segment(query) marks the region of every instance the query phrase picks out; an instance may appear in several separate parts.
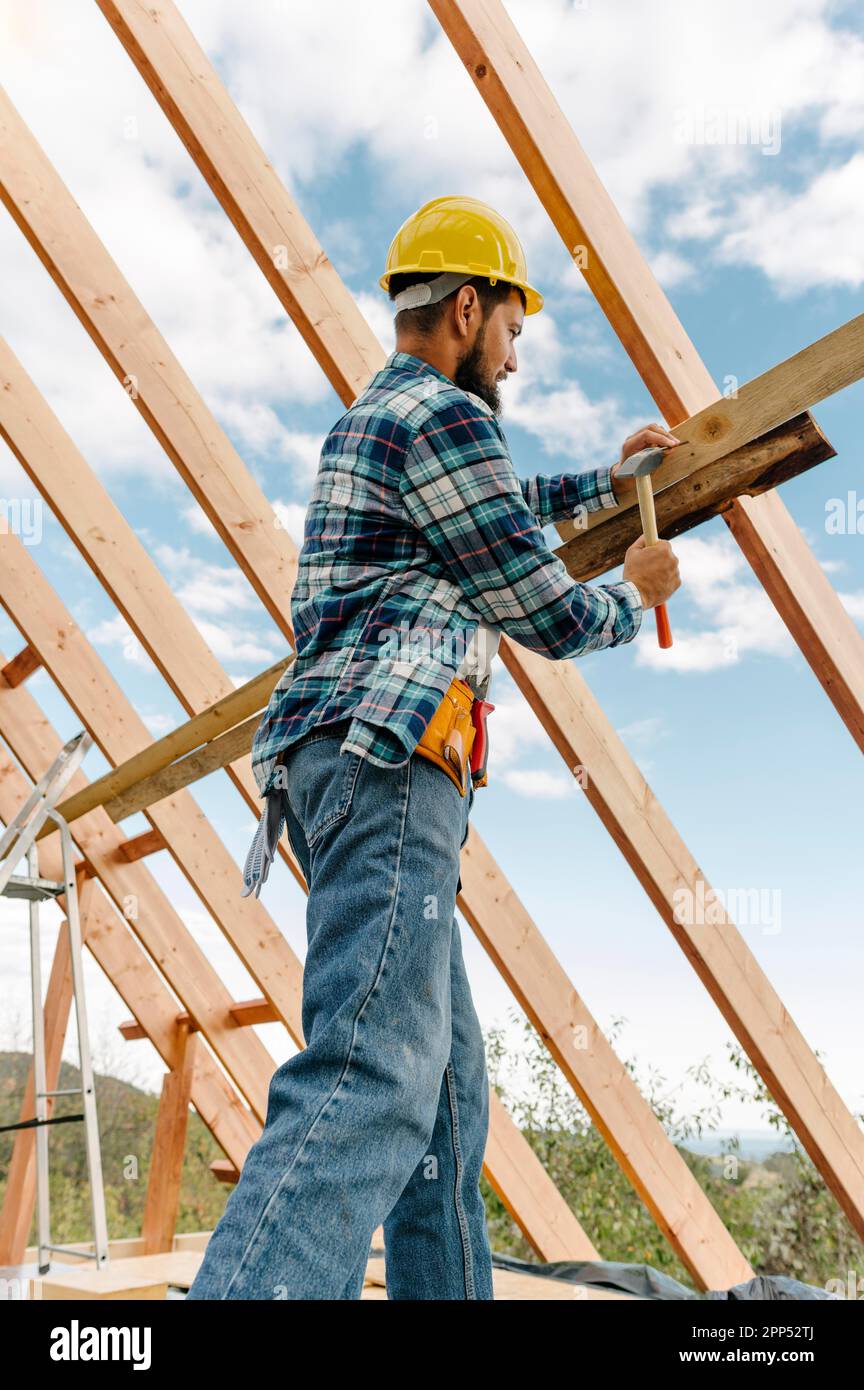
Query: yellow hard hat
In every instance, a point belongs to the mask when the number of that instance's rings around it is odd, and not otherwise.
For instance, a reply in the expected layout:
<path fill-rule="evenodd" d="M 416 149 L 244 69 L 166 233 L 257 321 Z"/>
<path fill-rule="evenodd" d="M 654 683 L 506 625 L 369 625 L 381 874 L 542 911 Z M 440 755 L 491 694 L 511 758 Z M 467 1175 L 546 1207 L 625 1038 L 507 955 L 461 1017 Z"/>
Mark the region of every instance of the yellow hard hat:
<path fill-rule="evenodd" d="M 439 301 L 473 276 L 506 281 L 521 289 L 526 297 L 525 315 L 537 312 L 543 307 L 543 297 L 527 280 L 527 267 L 523 248 L 511 225 L 489 205 L 471 197 L 443 196 L 426 203 L 406 220 L 397 232 L 389 248 L 385 272 L 378 282 L 387 291 L 391 275 L 413 272 L 428 273 L 441 272 L 438 280 L 403 290 L 394 301 L 397 311 Z"/>

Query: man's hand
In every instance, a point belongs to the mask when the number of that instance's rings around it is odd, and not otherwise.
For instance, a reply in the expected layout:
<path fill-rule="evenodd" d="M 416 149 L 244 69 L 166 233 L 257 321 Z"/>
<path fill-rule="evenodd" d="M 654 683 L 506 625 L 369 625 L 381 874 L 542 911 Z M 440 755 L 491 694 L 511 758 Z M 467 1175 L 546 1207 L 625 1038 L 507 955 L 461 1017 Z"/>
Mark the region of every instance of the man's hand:
<path fill-rule="evenodd" d="M 680 586 L 679 564 L 668 541 L 662 540 L 648 547 L 643 534 L 626 551 L 622 578 L 634 582 L 640 592 L 643 608 L 648 609 L 666 601 Z"/>
<path fill-rule="evenodd" d="M 670 448 L 682 442 L 658 424 L 653 424 L 638 431 L 626 439 L 622 447 L 620 459 L 612 466 L 612 480 L 613 490 L 616 497 L 635 497 L 636 489 L 635 478 L 618 479 L 617 474 L 621 466 L 629 457 L 645 448 L 653 447 Z"/>

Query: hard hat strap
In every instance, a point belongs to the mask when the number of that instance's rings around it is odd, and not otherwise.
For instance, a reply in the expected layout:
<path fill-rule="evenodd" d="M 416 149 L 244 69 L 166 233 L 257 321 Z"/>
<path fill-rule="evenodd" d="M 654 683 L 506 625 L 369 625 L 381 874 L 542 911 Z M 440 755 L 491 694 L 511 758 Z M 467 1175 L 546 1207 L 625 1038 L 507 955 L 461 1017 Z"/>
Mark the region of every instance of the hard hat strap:
<path fill-rule="evenodd" d="M 393 302 L 396 312 L 439 302 L 460 286 L 475 277 L 457 272 L 445 272 L 430 282 L 410 286 L 396 295 Z"/>

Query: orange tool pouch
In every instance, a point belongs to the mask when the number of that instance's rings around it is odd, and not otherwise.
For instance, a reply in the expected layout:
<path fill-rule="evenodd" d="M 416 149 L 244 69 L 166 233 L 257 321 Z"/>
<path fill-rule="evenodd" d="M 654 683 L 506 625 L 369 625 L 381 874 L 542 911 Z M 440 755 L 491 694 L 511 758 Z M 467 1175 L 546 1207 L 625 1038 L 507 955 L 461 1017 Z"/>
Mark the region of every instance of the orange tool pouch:
<path fill-rule="evenodd" d="M 472 721 L 473 690 L 462 679 L 454 677 L 438 708 L 435 712 L 415 750 L 420 755 L 440 767 L 451 779 L 459 789 L 460 795 L 465 796 L 470 775 L 470 757 L 476 729 Z"/>

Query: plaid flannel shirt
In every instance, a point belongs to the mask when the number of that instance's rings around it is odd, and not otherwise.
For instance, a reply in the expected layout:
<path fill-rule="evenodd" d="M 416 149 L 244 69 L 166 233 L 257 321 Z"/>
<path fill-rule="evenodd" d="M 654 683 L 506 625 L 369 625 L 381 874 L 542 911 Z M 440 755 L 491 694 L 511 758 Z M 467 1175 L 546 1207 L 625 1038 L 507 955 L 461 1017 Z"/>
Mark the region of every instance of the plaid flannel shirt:
<path fill-rule="evenodd" d="M 482 622 L 552 660 L 630 641 L 641 627 L 642 607 L 638 589 L 630 582 L 589 586 L 574 581 L 546 543 L 541 526 L 616 504 L 610 469 L 519 479 L 497 416 L 480 397 L 462 390 L 429 362 L 396 350 L 326 436 L 307 514 L 291 608 L 297 655 L 274 689 L 252 744 L 253 771 L 262 797 L 275 788 L 279 753 L 312 728 L 348 718 L 352 721 L 339 751 L 354 751 L 383 767 L 402 764 L 410 757 L 463 658 L 472 635 Z M 263 881 L 282 825 L 272 796 L 247 861 L 246 891 Z"/>

